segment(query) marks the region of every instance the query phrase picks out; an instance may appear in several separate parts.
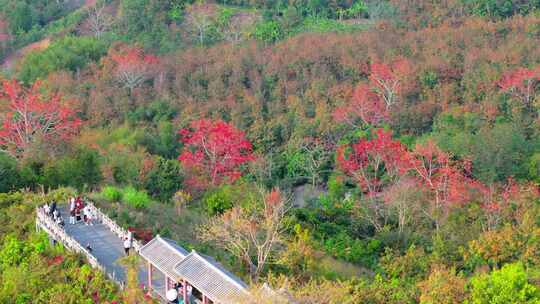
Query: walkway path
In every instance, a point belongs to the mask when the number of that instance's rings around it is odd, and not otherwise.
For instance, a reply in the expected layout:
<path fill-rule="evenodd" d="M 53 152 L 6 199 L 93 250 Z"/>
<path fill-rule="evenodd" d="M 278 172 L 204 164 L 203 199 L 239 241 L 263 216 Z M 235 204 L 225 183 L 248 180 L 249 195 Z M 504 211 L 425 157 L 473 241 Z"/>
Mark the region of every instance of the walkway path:
<path fill-rule="evenodd" d="M 93 266 L 101 269 L 112 279 L 118 283 L 122 288 L 126 280 L 126 275 L 124 267 L 120 264 L 118 260 L 125 256 L 123 245 L 123 238 L 127 235 L 127 231 L 120 227 L 113 221 L 100 211 L 90 204 L 90 205 L 98 216 L 98 220 L 95 221 L 94 225 L 86 225 L 82 222 L 74 224 L 69 224 L 69 214 L 67 206 L 63 205 L 57 207 L 65 221 L 65 225 L 64 229 L 57 225 L 49 216 L 45 215 L 43 209 L 38 208 L 36 221 L 37 227 L 45 230 L 50 236 L 58 241 L 63 243 L 70 249 L 85 255 L 86 257 Z M 153 292 L 158 293 L 161 298 L 165 298 L 165 279 L 158 276 L 153 276 L 152 281 Z M 138 277 L 140 284 L 146 285 L 147 281 L 147 268 L 141 265 Z M 132 252 L 135 253 L 135 249 L 139 249 L 141 245 L 138 241 L 134 240 Z M 88 252 L 85 247 L 89 244 L 93 251 Z"/>
<path fill-rule="evenodd" d="M 123 241 L 106 226 L 102 223 L 97 223 L 88 226 L 81 222 L 74 225 L 69 224 L 69 211 L 62 205 L 59 209 L 62 216 L 66 220 L 65 231 L 84 247 L 89 243 L 92 249 L 92 253 L 112 277 L 119 282 L 125 282 L 125 269 L 118 263 L 118 259 L 124 257 Z M 139 282 L 145 282 L 146 274 L 144 267 L 140 267 Z"/>

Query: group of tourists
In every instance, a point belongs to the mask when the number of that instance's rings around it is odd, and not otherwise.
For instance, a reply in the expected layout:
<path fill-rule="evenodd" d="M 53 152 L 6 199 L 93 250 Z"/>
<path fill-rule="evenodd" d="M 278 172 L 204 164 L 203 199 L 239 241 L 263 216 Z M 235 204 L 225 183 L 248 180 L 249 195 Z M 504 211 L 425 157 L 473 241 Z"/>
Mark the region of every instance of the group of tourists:
<path fill-rule="evenodd" d="M 76 198 L 72 197 L 70 199 L 70 224 L 75 224 L 81 221 L 85 223 L 85 225 L 94 225 L 93 220 L 96 219 L 96 215 L 93 209 L 91 209 L 89 205 L 85 204 L 83 200 L 79 197 Z"/>
<path fill-rule="evenodd" d="M 58 209 L 57 208 L 57 204 L 54 200 L 50 205 L 47 203 L 45 204 L 44 209 L 45 213 L 55 221 L 59 226 L 63 227 L 65 223 Z"/>
<path fill-rule="evenodd" d="M 94 225 L 94 221 L 97 217 L 95 210 L 91 208 L 88 204 L 85 204 L 81 197 L 71 197 L 69 200 L 70 214 L 69 223 L 74 225 L 82 221 L 86 225 Z M 45 213 L 53 219 L 59 226 L 64 227 L 65 223 L 63 218 L 60 213 L 57 207 L 57 203 L 53 200 L 51 203 L 47 203 L 43 206 Z"/>
<path fill-rule="evenodd" d="M 184 287 L 182 283 L 176 282 L 178 283 L 175 283 L 172 289 L 167 290 L 166 295 L 167 301 L 168 299 L 168 304 L 184 304 L 184 299 L 179 295 L 183 293 L 183 290 Z M 187 285 L 186 288 L 186 294 L 188 299 L 191 298 L 192 293 L 192 289 L 191 285 Z"/>

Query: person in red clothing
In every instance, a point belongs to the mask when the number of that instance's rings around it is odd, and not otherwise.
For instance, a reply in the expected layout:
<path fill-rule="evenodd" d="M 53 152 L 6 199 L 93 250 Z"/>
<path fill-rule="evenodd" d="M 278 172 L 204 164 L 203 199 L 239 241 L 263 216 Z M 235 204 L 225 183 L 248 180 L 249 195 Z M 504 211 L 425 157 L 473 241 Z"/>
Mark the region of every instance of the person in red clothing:
<path fill-rule="evenodd" d="M 77 223 L 80 219 L 81 220 L 82 211 L 84 207 L 84 203 L 83 203 L 81 198 L 79 197 L 77 197 L 75 204 L 75 209 L 76 219 Z"/>

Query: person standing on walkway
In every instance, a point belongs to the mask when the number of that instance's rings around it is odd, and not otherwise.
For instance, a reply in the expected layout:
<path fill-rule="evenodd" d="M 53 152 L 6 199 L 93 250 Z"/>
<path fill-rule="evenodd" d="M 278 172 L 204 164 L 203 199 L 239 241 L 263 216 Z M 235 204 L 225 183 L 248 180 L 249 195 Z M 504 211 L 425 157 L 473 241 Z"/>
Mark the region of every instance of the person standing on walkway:
<path fill-rule="evenodd" d="M 70 216 L 69 223 L 71 224 L 75 224 L 75 198 L 73 197 L 71 197 L 70 202 Z"/>
<path fill-rule="evenodd" d="M 77 197 L 75 204 L 75 208 L 79 210 L 79 211 L 83 211 L 82 210 L 84 206 L 84 205 L 80 197 Z"/>
<path fill-rule="evenodd" d="M 127 238 L 129 237 L 125 237 L 123 245 L 124 247 L 124 249 L 126 256 L 130 254 L 129 253 L 131 247 L 131 243 L 129 239 Z"/>
<path fill-rule="evenodd" d="M 81 218 L 81 210 L 77 208 L 75 208 L 75 223 L 77 223 Z"/>
<path fill-rule="evenodd" d="M 59 226 L 63 228 L 64 226 L 64 221 L 62 217 L 60 216 L 58 216 L 55 221 L 56 221 L 56 222 Z"/>
<path fill-rule="evenodd" d="M 94 213 L 90 208 L 88 205 L 85 208 L 87 212 L 87 224 L 91 226 L 93 226 Z"/>
<path fill-rule="evenodd" d="M 57 210 L 57 206 L 56 201 L 53 201 L 51 205 L 50 212 L 53 216 Z"/>
<path fill-rule="evenodd" d="M 85 206 L 83 209 L 83 217 L 85 224 L 85 225 L 89 225 L 90 217 L 90 211 L 88 206 Z"/>

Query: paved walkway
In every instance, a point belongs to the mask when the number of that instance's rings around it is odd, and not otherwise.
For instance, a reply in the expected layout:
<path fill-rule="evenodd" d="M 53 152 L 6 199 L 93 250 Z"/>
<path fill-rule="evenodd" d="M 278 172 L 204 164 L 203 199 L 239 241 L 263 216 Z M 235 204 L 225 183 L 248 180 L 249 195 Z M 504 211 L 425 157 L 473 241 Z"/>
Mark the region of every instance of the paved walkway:
<path fill-rule="evenodd" d="M 69 213 L 65 206 L 59 206 L 60 213 L 65 220 L 65 231 L 84 247 L 89 243 L 92 249 L 92 253 L 106 269 L 108 273 L 112 275 L 118 282 L 125 282 L 126 278 L 125 269 L 118 263 L 118 259 L 124 257 L 123 241 L 105 225 L 97 222 L 93 225 L 86 225 L 82 222 L 76 223 L 75 225 L 69 224 Z M 139 273 L 139 282 L 146 285 L 147 279 L 147 272 L 145 267 L 141 266 Z M 164 285 L 160 282 L 155 282 L 159 285 Z"/>

